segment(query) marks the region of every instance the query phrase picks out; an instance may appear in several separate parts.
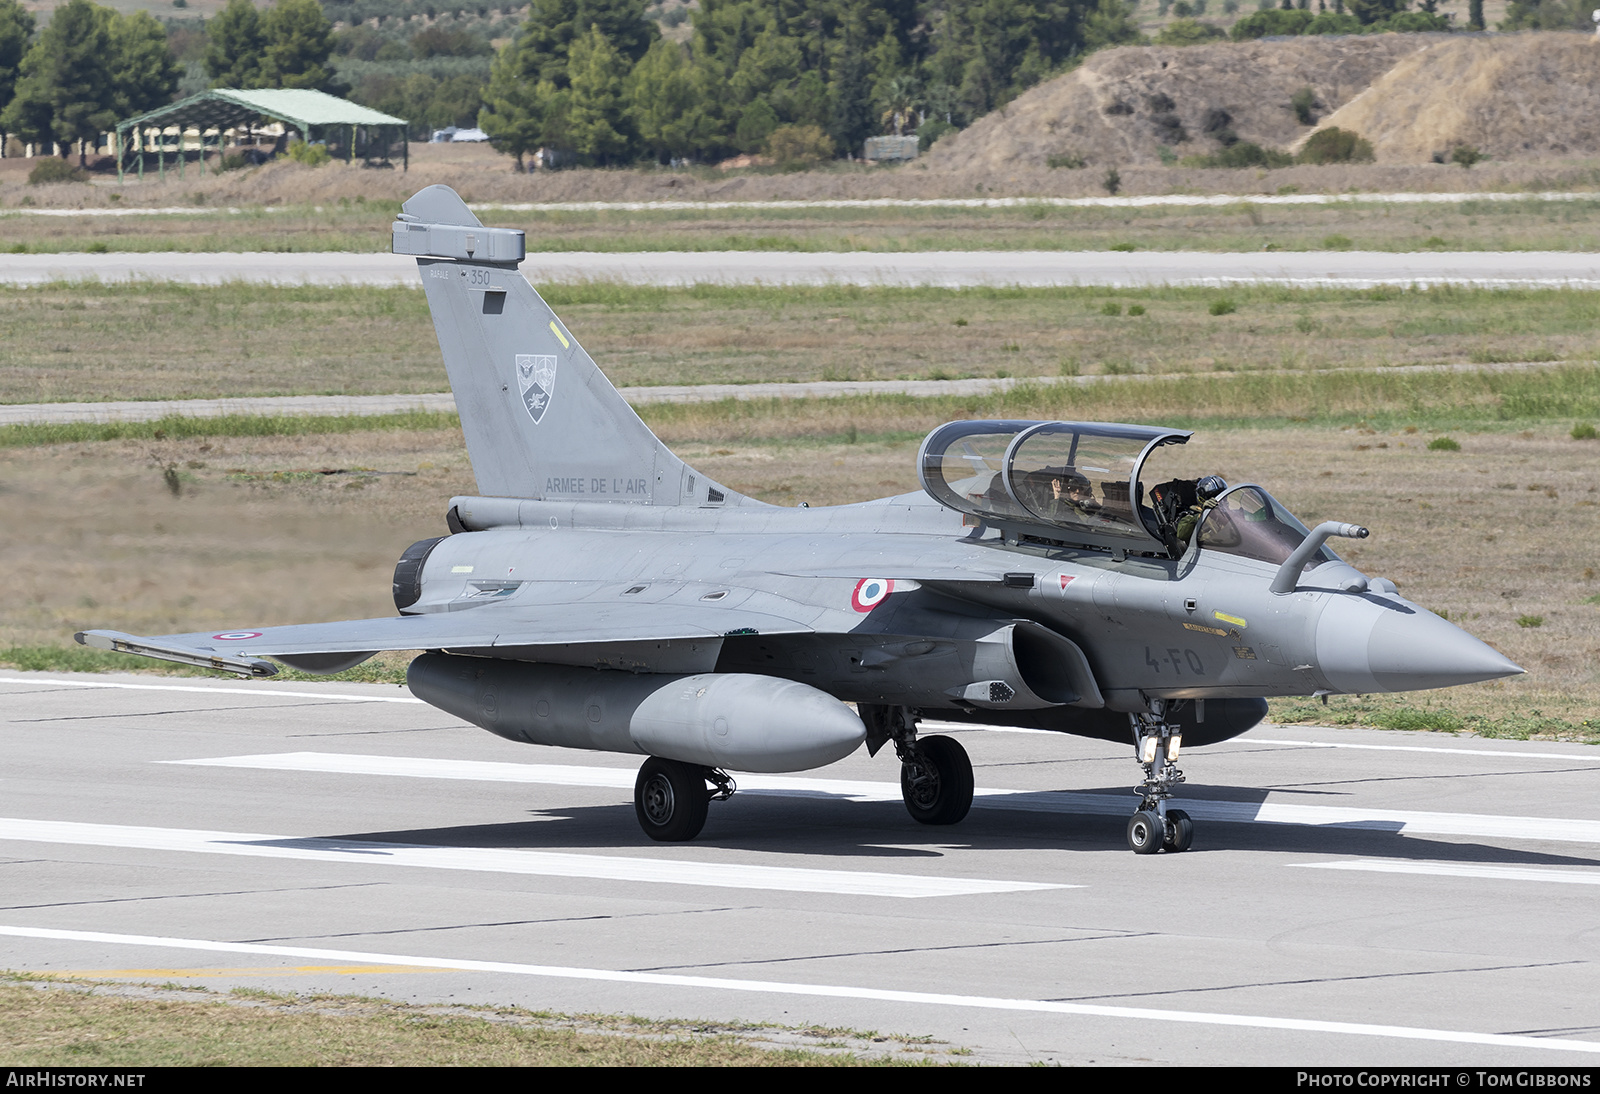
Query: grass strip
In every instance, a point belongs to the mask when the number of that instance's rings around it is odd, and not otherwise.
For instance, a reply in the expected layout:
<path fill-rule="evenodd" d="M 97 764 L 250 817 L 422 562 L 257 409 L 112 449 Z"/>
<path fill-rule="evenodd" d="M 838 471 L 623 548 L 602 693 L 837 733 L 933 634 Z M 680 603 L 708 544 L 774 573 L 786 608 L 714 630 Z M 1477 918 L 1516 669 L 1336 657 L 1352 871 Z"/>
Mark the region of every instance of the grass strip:
<path fill-rule="evenodd" d="M 860 395 L 834 398 L 726 400 L 708 403 L 661 403 L 637 408 L 648 425 L 669 442 L 736 439 L 750 443 L 807 439 L 828 444 L 913 439 L 946 420 L 996 418 L 1152 421 L 1177 428 L 1264 429 L 1314 425 L 1489 431 L 1553 422 L 1565 425 L 1600 417 L 1600 368 L 1589 365 L 1559 365 L 1527 370 L 1434 373 L 1352 369 L 1320 373 L 1194 373 L 1069 384 L 1023 384 L 1005 393 L 981 396 Z M 414 432 L 460 428 L 456 413 L 417 410 L 377 415 L 232 415 L 202 418 L 174 414 L 149 422 L 21 424 L 0 427 L 0 448 L 109 441 L 230 436 L 293 436 L 394 430 Z"/>
<path fill-rule="evenodd" d="M 514 1008 L 434 1007 L 347 995 L 296 995 L 243 987 L 227 994 L 183 984 L 137 985 L 113 982 L 53 982 L 41 977 L 0 973 L 0 1041 L 8 1046 L 7 1062 L 11 1067 L 310 1066 L 901 1066 L 930 1063 L 926 1056 L 963 1053 L 923 1038 L 892 1038 L 875 1045 L 876 1034 L 853 1031 L 787 1029 L 740 1023 L 670 1022 L 620 1016 L 572 1016 Z M 775 1042 L 793 1039 L 807 1047 L 779 1047 Z"/>
<path fill-rule="evenodd" d="M 99 423 L 28 423 L 0 426 L 0 448 L 126 440 L 158 440 L 224 436 L 241 437 L 291 436 L 391 431 L 416 432 L 459 428 L 459 417 L 455 412 L 415 410 L 383 414 L 323 416 L 307 415 L 226 415 L 214 417 L 197 417 L 173 413 L 151 421 Z"/>
<path fill-rule="evenodd" d="M 1494 715 L 1462 712 L 1430 706 L 1419 707 L 1392 696 L 1332 696 L 1327 705 L 1310 699 L 1296 698 L 1270 701 L 1269 721 L 1281 724 L 1305 724 L 1364 727 L 1404 731 L 1426 731 L 1497 739 L 1561 741 L 1600 745 L 1600 717 L 1579 721 L 1547 716 L 1539 709 Z"/>

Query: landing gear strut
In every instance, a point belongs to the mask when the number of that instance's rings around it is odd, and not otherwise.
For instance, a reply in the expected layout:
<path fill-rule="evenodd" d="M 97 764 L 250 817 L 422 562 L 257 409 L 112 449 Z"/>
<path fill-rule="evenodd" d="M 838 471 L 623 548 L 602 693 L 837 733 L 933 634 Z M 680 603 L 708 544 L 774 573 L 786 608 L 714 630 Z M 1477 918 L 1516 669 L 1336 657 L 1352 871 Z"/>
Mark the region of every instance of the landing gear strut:
<path fill-rule="evenodd" d="M 1141 799 L 1139 809 L 1130 819 L 1127 829 L 1128 846 L 1137 854 L 1153 854 L 1164 849 L 1173 852 L 1186 851 L 1192 846 L 1193 823 L 1186 811 L 1168 807 L 1167 803 L 1177 785 L 1185 781 L 1185 776 L 1176 765 L 1181 739 L 1178 729 L 1166 721 L 1167 706 L 1163 700 L 1151 700 L 1149 713 L 1130 714 L 1138 761 L 1144 771 L 1144 780 L 1134 789 Z"/>
<path fill-rule="evenodd" d="M 918 715 L 908 708 L 864 705 L 860 709 L 867 724 L 869 750 L 873 753 L 887 741 L 892 741 L 901 763 L 901 784 L 903 800 L 911 817 L 921 823 L 933 825 L 951 825 L 962 821 L 970 810 L 974 791 L 974 778 L 970 760 L 964 748 L 953 738 L 938 735 L 918 739 L 916 729 Z"/>
<path fill-rule="evenodd" d="M 699 834 L 707 818 L 709 801 L 726 800 L 736 789 L 734 782 L 727 774 L 719 770 L 681 761 L 651 757 L 642 766 L 637 777 L 634 791 L 636 815 L 645 834 L 655 841 L 678 842 L 692 840 Z M 708 789 L 707 782 L 713 783 L 715 789 Z"/>

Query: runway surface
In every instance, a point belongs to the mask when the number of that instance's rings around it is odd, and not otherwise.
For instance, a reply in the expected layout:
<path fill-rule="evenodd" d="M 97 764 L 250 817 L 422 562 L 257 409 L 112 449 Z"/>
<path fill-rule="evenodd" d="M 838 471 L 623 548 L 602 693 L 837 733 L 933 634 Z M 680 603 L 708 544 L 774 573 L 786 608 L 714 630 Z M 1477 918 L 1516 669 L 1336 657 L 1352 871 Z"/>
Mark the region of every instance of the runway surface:
<path fill-rule="evenodd" d="M 962 287 L 1140 286 L 1175 285 L 1222 287 L 1251 284 L 1355 288 L 1450 285 L 1496 288 L 1600 288 L 1600 255 L 1568 252 L 1466 252 L 1444 253 L 1304 252 L 1207 253 L 1203 252 L 1027 252 L 825 253 L 743 252 L 533 253 L 520 269 L 533 284 L 592 280 L 678 287 L 698 283 L 793 285 L 835 284 Z M 420 285 L 413 259 L 389 254 L 313 253 L 112 253 L 0 255 L 0 284 L 145 280 L 211 284 L 235 281 L 277 284 Z"/>
<path fill-rule="evenodd" d="M 638 832 L 630 797 L 638 758 L 515 746 L 421 704 L 397 687 L 12 673 L 1 675 L 0 966 L 44 973 L 378 995 L 405 1000 L 838 1026 L 927 1036 L 974 1050 L 974 1061 L 1059 1063 L 1586 1065 L 1600 1057 L 1594 885 L 1600 884 L 1600 751 L 1584 746 L 1322 728 L 1262 726 L 1239 740 L 1185 754 L 1187 808 L 1198 820 L 1194 851 L 1144 859 L 1124 849 L 1136 769 L 1126 747 L 1035 732 L 953 730 L 973 756 L 980 791 L 970 818 L 950 829 L 917 826 L 900 805 L 893 757 L 864 755 L 799 776 L 746 776 L 692 844 L 653 845 Z"/>

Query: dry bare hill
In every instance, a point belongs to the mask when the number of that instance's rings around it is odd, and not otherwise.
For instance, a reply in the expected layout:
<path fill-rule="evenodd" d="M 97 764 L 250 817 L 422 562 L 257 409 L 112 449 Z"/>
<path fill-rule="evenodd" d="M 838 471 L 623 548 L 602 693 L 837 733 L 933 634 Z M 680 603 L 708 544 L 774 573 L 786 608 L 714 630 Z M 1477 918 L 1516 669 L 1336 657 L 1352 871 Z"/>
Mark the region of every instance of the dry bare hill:
<path fill-rule="evenodd" d="M 1030 90 L 1007 106 L 935 146 L 930 158 L 930 169 L 1003 169 L 1017 163 L 1041 164 L 1050 156 L 1078 156 L 1092 165 L 1159 164 L 1163 144 L 1182 154 L 1215 150 L 1206 130 L 1218 128 L 1217 110 L 1227 113 L 1227 123 L 1241 139 L 1272 147 L 1285 146 L 1306 132 L 1289 102 L 1297 90 L 1310 85 L 1324 110 L 1335 110 L 1364 91 L 1405 56 L 1428 46 L 1443 36 L 1387 34 L 1367 37 L 1318 37 L 1183 47 L 1126 47 L 1095 54 L 1078 69 Z"/>
<path fill-rule="evenodd" d="M 1379 164 L 1422 163 L 1465 143 L 1496 160 L 1524 160 L 1600 153 L 1600 42 L 1588 35 L 1547 33 L 1447 39 L 1403 58 L 1369 87 L 1319 123 L 1355 130 L 1371 141 Z"/>
<path fill-rule="evenodd" d="M 1542 159 L 1600 153 L 1600 53 L 1586 35 L 1548 33 L 1465 37 L 1436 34 L 1389 34 L 1355 37 L 1318 37 L 1186 47 L 1127 47 L 1098 54 L 1068 74 L 1044 84 L 936 146 L 928 161 L 932 171 L 1001 170 L 1043 165 L 1050 156 L 1077 157 L 1092 165 L 1152 165 L 1160 162 L 1163 145 L 1180 156 L 1216 151 L 1214 136 L 1224 125 L 1243 140 L 1274 148 L 1297 147 L 1312 131 L 1300 122 L 1289 101 L 1301 87 L 1314 89 L 1316 123 L 1353 129 L 1374 142 L 1380 164 L 1421 164 L 1459 144 L 1471 144 L 1497 159 Z"/>

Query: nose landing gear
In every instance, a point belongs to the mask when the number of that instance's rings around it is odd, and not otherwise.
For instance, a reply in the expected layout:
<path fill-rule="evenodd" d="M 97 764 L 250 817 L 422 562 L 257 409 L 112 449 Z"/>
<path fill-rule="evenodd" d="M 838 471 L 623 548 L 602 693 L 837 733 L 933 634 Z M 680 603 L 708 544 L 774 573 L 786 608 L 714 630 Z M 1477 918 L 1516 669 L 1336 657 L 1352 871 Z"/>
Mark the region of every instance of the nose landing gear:
<path fill-rule="evenodd" d="M 1151 700 L 1149 713 L 1130 714 L 1138 759 L 1145 777 L 1134 790 L 1140 797 L 1140 807 L 1127 824 L 1128 847 L 1137 854 L 1154 854 L 1164 849 L 1171 852 L 1187 851 L 1192 846 L 1194 825 L 1188 814 L 1167 804 L 1176 786 L 1187 780 L 1176 764 L 1182 739 L 1177 729 L 1165 720 L 1166 708 L 1163 700 Z"/>

